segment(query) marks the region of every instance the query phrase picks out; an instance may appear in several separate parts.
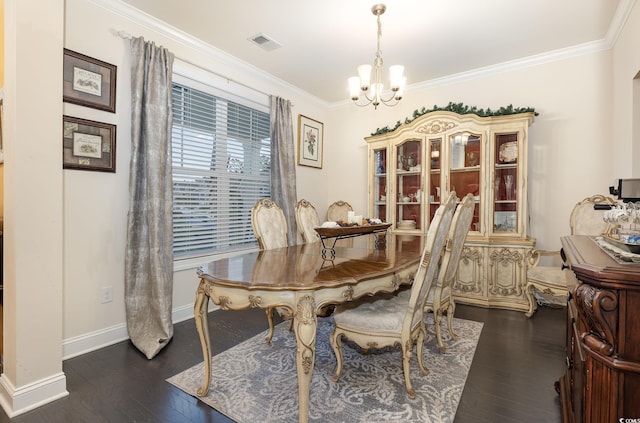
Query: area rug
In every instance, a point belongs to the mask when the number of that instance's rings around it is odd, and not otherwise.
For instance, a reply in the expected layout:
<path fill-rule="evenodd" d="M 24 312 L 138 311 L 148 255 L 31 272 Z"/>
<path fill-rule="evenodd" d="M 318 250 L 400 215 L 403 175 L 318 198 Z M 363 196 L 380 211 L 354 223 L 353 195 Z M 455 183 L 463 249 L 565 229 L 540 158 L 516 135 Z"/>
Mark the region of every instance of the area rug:
<path fill-rule="evenodd" d="M 310 396 L 309 422 L 363 422 L 453 422 L 483 324 L 479 322 L 454 319 L 454 328 L 459 338 L 455 341 L 450 340 L 443 321 L 443 337 L 447 348 L 444 354 L 439 353 L 433 329 L 432 315 L 428 314 L 427 321 L 428 334 L 425 349 L 425 361 L 430 373 L 425 377 L 420 371 L 414 354 L 411 364 L 411 377 L 417 399 L 409 400 L 405 389 L 400 347 L 365 353 L 349 341 L 343 343 L 343 372 L 338 382 L 331 381 L 335 368 L 335 356 L 328 341 L 333 322 L 331 318 L 318 318 L 318 332 L 316 342 L 316 356 Z M 212 358 L 212 382 L 209 394 L 200 400 L 239 423 L 276 423 L 298 421 L 298 395 L 295 356 L 295 335 L 288 331 L 288 323 L 280 323 L 270 344 L 264 341 L 266 331 Z M 194 396 L 203 378 L 203 362 L 168 379 L 169 383 Z"/>

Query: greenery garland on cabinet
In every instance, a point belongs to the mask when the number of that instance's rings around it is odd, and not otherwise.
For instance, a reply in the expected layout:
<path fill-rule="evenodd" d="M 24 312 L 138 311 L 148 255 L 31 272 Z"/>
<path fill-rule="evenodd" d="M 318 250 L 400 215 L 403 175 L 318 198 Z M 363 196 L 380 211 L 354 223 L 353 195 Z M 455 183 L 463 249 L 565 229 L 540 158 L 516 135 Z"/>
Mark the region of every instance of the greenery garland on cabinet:
<path fill-rule="evenodd" d="M 509 115 L 528 112 L 533 112 L 536 117 L 538 114 L 534 108 L 526 107 L 514 108 L 511 104 L 505 107 L 501 107 L 497 110 L 492 110 L 488 107 L 486 111 L 483 109 L 479 109 L 475 106 L 468 106 L 461 103 L 456 103 L 450 102 L 446 107 L 439 107 L 435 104 L 432 109 L 427 109 L 424 107 L 420 110 L 416 109 L 413 114 L 412 118 L 406 117 L 404 124 L 408 124 L 417 118 L 427 113 L 435 111 L 448 111 L 460 114 L 475 114 L 481 117 L 496 116 Z M 401 121 L 397 121 L 395 127 L 391 128 L 388 126 L 378 129 L 370 135 L 378 135 L 392 132 L 403 124 Z"/>

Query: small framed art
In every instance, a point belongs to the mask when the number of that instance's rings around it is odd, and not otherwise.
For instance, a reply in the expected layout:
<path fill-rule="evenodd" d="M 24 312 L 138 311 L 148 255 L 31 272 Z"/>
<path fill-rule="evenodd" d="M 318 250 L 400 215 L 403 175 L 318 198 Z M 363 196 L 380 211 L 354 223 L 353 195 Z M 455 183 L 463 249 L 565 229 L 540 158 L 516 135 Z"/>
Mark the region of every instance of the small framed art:
<path fill-rule="evenodd" d="M 298 115 L 298 165 L 322 168 L 323 148 L 323 123 L 312 119 L 302 115 Z"/>
<path fill-rule="evenodd" d="M 67 116 L 63 116 L 63 169 L 74 169 L 109 172 L 115 173 L 116 141 L 116 125 L 109 124 Z"/>
<path fill-rule="evenodd" d="M 116 79 L 117 67 L 113 65 L 90 57 L 64 48 L 63 73 L 63 101 L 112 112 L 116 111 Z"/>

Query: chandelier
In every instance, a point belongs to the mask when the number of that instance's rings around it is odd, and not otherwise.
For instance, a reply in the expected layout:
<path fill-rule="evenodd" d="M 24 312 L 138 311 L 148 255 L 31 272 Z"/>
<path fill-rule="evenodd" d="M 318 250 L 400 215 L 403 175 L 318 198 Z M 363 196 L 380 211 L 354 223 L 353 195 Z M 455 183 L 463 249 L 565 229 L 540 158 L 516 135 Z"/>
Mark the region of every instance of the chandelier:
<path fill-rule="evenodd" d="M 385 12 L 386 8 L 385 4 L 377 4 L 372 7 L 371 11 L 377 18 L 377 48 L 375 58 L 373 64 L 373 82 L 371 81 L 372 71 L 372 65 L 362 65 L 358 66 L 358 76 L 352 77 L 348 80 L 351 98 L 355 104 L 362 107 L 372 104 L 376 110 L 379 104 L 382 103 L 388 106 L 395 106 L 402 98 L 406 79 L 403 75 L 404 70 L 404 66 L 400 65 L 394 65 L 389 68 L 390 76 L 391 92 L 387 99 L 383 97 L 383 91 L 382 74 L 383 62 L 381 54 L 380 44 L 382 32 L 380 16 Z M 366 101 L 365 103 L 359 102 L 361 92 Z"/>

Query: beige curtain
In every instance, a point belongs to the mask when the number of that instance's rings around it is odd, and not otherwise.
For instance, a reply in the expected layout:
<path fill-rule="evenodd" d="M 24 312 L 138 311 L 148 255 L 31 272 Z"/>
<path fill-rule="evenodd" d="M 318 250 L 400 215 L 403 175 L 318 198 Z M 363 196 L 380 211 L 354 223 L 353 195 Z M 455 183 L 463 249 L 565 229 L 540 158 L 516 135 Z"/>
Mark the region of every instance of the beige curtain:
<path fill-rule="evenodd" d="M 295 215 L 295 208 L 297 201 L 295 150 L 293 124 L 291 116 L 291 105 L 290 101 L 271 95 L 270 114 L 271 160 L 271 197 L 283 210 L 287 223 L 289 245 L 296 245 L 298 236 Z"/>
<path fill-rule="evenodd" d="M 172 302 L 173 272 L 171 128 L 172 123 L 171 96 L 173 55 L 164 48 L 156 46 L 140 37 L 131 40 L 131 152 L 126 256 L 125 261 L 125 302 L 127 327 L 131 341 L 150 360 L 173 338 L 173 328 L 171 316 Z"/>

